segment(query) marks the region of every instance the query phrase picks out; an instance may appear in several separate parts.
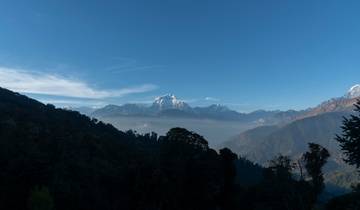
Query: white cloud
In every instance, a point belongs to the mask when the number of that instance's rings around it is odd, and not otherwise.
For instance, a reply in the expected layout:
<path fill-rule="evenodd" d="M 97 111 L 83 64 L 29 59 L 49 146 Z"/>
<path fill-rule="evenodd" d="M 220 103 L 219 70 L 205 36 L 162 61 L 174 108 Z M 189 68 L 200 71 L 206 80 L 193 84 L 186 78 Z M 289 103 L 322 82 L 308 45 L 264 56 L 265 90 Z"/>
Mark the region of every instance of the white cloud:
<path fill-rule="evenodd" d="M 18 69 L 0 67 L 0 87 L 6 88 L 17 92 L 37 94 L 43 94 L 57 96 L 62 96 L 80 98 L 97 99 L 113 97 L 119 97 L 130 94 L 147 92 L 158 88 L 154 85 L 150 84 L 146 84 L 138 86 L 118 89 L 106 90 L 97 89 L 89 86 L 87 83 L 79 80 L 71 79 L 56 75 L 36 72 L 29 71 Z"/>
<path fill-rule="evenodd" d="M 205 100 L 208 101 L 220 101 L 220 99 L 212 97 L 205 97 Z"/>

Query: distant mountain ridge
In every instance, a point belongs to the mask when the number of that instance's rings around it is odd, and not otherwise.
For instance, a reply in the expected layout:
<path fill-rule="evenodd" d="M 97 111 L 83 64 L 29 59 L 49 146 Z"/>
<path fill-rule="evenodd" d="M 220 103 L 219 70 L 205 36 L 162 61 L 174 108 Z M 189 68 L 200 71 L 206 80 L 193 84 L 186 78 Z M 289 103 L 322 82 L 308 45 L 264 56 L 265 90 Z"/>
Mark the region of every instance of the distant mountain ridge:
<path fill-rule="evenodd" d="M 107 117 L 130 116 L 157 117 L 184 118 L 209 119 L 221 120 L 238 121 L 250 123 L 254 123 L 259 125 L 284 124 L 297 120 L 319 115 L 324 113 L 333 112 L 350 112 L 353 104 L 360 98 L 360 85 L 354 85 L 341 97 L 331 99 L 326 101 L 315 107 L 304 110 L 295 110 L 281 111 L 277 110 L 271 111 L 263 110 L 259 110 L 248 113 L 242 113 L 232 110 L 225 106 L 220 104 L 214 104 L 204 107 L 192 107 L 184 101 L 180 100 L 173 94 L 167 94 L 162 96 L 156 97 L 152 104 L 138 104 L 110 105 L 97 109 L 75 108 L 73 109 L 87 115 L 100 118 Z"/>
<path fill-rule="evenodd" d="M 273 111 L 258 110 L 250 113 L 240 113 L 220 104 L 215 104 L 204 107 L 192 107 L 185 102 L 180 100 L 173 94 L 168 94 L 155 98 L 154 102 L 151 105 L 141 104 L 108 105 L 102 108 L 94 110 L 90 115 L 94 117 L 102 118 L 105 117 L 128 116 L 162 117 L 181 118 L 211 119 L 218 120 L 223 120 L 247 122 L 262 124 L 270 124 L 282 122 L 282 121 L 291 119 L 296 111 L 291 110 L 283 112 L 277 110 Z M 86 114 L 90 113 L 83 113 Z"/>
<path fill-rule="evenodd" d="M 360 101 L 360 85 L 353 85 L 344 96 L 330 99 L 313 108 L 310 108 L 306 110 L 307 111 L 303 113 L 303 115 L 298 116 L 297 120 L 298 119 L 302 119 L 308 117 L 316 116 L 322 114 L 332 112 L 351 112 L 353 108 L 353 106 L 359 99 Z"/>
<path fill-rule="evenodd" d="M 337 98 L 334 98 L 324 102 L 317 106 L 313 108 L 307 110 L 303 115 L 299 116 L 299 120 L 307 117 L 315 116 L 326 113 L 333 112 L 351 112 L 356 101 L 360 99 L 359 97 L 355 98 L 352 98 L 341 97 Z"/>

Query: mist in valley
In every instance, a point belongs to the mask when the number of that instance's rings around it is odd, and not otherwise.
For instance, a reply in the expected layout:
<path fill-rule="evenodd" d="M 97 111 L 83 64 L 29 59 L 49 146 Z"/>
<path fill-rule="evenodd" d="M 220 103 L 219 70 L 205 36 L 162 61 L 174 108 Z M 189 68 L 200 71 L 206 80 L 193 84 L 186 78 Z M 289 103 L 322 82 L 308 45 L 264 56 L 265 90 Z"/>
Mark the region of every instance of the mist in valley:
<path fill-rule="evenodd" d="M 259 124 L 255 123 L 247 123 L 235 121 L 226 121 L 206 119 L 199 119 L 177 118 L 155 117 L 135 117 L 119 116 L 117 117 L 111 117 L 99 118 L 103 121 L 109 123 L 113 125 L 117 128 L 124 131 L 129 130 L 133 130 L 141 134 L 152 132 L 156 132 L 160 135 L 164 135 L 172 128 L 176 127 L 180 127 L 188 129 L 200 134 L 205 137 L 208 141 L 210 146 L 215 148 L 219 148 L 223 142 L 224 142 L 244 131 L 259 126 Z"/>

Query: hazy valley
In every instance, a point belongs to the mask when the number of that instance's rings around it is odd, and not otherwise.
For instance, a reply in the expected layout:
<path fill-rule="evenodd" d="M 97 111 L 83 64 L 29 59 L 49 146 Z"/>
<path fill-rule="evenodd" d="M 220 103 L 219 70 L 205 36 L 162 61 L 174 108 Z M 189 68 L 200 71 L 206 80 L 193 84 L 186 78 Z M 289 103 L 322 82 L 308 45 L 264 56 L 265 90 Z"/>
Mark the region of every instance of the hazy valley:
<path fill-rule="evenodd" d="M 91 111 L 85 114 L 111 124 L 121 130 L 132 130 L 141 133 L 155 132 L 163 136 L 170 129 L 174 127 L 182 127 L 196 132 L 204 136 L 212 147 L 217 148 L 227 147 L 241 156 L 260 164 L 266 166 L 269 160 L 279 154 L 287 155 L 298 160 L 307 148 L 308 143 L 313 142 L 325 147 L 331 152 L 331 159 L 325 169 L 328 183 L 336 183 L 340 187 L 348 188 L 359 179 L 352 174 L 356 173 L 353 168 L 349 167 L 342 161 L 342 157 L 338 143 L 334 139 L 336 134 L 340 134 L 343 117 L 348 116 L 353 112 L 353 105 L 359 98 L 359 86 L 355 84 L 344 96 L 328 100 L 315 107 L 297 111 L 292 110 L 286 111 L 266 111 L 262 110 L 249 113 L 241 113 L 231 110 L 224 106 L 218 105 L 212 105 L 208 107 L 192 107 L 178 99 L 173 95 L 166 95 L 159 97 L 150 105 L 127 104 L 120 106 L 113 105 Z"/>

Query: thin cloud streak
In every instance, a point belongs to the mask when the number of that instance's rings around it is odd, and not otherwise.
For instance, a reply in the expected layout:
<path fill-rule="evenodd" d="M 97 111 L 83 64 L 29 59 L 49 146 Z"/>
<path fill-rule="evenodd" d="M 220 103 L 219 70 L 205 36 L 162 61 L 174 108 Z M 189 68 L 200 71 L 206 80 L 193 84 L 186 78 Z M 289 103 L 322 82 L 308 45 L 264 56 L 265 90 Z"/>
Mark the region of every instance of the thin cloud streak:
<path fill-rule="evenodd" d="M 67 78 L 57 75 L 28 71 L 25 70 L 0 67 L 0 86 L 17 92 L 35 94 L 42 94 L 56 96 L 62 96 L 78 98 L 99 99 L 103 98 L 120 97 L 131 94 L 148 92 L 157 89 L 157 86 L 152 84 L 145 84 L 138 86 L 107 90 L 93 88 L 83 81 Z"/>
<path fill-rule="evenodd" d="M 158 71 L 165 67 L 164 65 L 140 65 L 136 59 L 125 57 L 116 57 L 112 59 L 116 61 L 115 64 L 105 68 L 104 70 L 113 73 L 126 73 L 130 72 L 147 71 Z"/>
<path fill-rule="evenodd" d="M 160 65 L 153 65 L 151 66 L 143 66 L 129 67 L 125 67 L 113 66 L 106 69 L 106 70 L 111 72 L 112 73 L 125 73 L 130 72 L 147 71 L 157 71 L 162 70 L 160 69 L 166 66 Z"/>
<path fill-rule="evenodd" d="M 205 97 L 205 100 L 208 101 L 220 101 L 220 99 L 212 97 Z"/>

